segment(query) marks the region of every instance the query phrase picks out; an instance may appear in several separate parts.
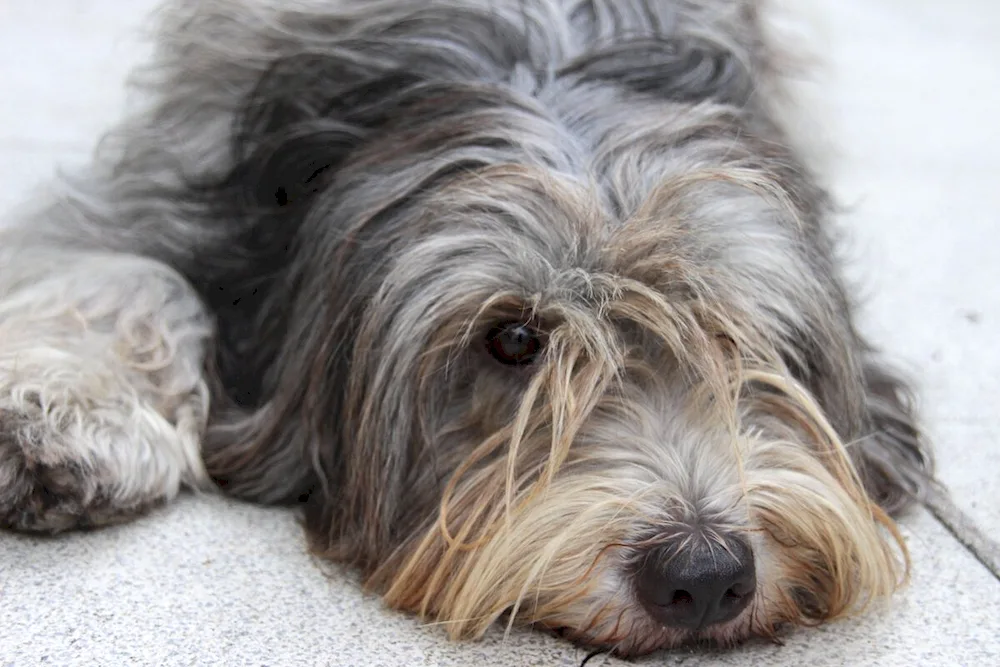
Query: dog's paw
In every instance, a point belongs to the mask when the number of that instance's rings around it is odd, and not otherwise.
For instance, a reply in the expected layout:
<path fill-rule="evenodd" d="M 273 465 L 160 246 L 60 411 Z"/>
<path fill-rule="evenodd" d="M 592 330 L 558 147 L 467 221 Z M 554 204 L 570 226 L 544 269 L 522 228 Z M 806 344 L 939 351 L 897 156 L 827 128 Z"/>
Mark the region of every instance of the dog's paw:
<path fill-rule="evenodd" d="M 47 438 L 59 437 L 28 417 L 7 411 L 0 411 L 0 528 L 20 531 L 52 534 L 69 530 L 94 528 L 124 522 L 156 505 L 162 498 L 125 493 L 109 466 L 85 448 L 52 447 Z"/>

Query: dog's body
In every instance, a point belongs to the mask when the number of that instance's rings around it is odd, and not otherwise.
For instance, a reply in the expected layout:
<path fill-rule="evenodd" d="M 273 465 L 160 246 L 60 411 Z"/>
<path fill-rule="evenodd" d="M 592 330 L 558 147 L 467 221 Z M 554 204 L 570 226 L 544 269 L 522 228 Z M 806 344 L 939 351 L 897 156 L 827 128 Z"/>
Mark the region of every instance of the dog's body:
<path fill-rule="evenodd" d="M 175 0 L 164 15 L 157 60 L 142 82 L 151 103 L 118 127 L 91 168 L 4 234 L 0 255 L 0 519 L 5 527 L 46 533 L 119 521 L 188 488 L 214 488 L 263 503 L 303 503 L 312 546 L 325 555 L 358 566 L 390 604 L 447 622 L 455 636 L 476 636 L 500 616 L 562 630 L 581 642 L 633 655 L 697 638 L 731 642 L 785 623 L 836 618 L 894 590 L 902 575 L 890 513 L 902 509 L 927 481 L 931 465 L 900 385 L 858 335 L 837 266 L 827 198 L 777 120 L 778 63 L 761 26 L 756 0 L 311 0 L 285 8 L 275 0 Z"/>

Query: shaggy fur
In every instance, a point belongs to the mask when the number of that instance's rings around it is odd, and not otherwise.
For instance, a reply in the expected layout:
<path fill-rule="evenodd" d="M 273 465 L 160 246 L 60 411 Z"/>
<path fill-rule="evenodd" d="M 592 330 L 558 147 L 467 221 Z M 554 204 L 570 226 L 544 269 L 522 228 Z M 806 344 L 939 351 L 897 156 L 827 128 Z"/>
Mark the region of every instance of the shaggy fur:
<path fill-rule="evenodd" d="M 389 604 L 444 623 L 453 637 L 478 637 L 498 618 L 555 629 L 580 642 L 629 656 L 700 639 L 729 644 L 753 634 L 771 636 L 782 622 L 809 624 L 851 613 L 892 592 L 905 577 L 905 549 L 890 517 L 924 489 L 932 467 L 902 385 L 858 334 L 836 262 L 828 199 L 779 120 L 780 60 L 765 36 L 759 0 L 172 0 L 161 15 L 156 60 L 136 78 L 147 100 L 107 138 L 93 164 L 3 234 L 0 262 L 0 524 L 18 530 L 52 532 L 119 521 L 190 488 L 215 488 L 260 503 L 302 503 L 312 547 L 325 556 L 356 566 Z M 755 582 L 745 611 L 727 622 L 686 629 L 663 623 L 638 581 L 655 549 L 681 554 L 731 546 L 734 535 L 752 551 Z"/>

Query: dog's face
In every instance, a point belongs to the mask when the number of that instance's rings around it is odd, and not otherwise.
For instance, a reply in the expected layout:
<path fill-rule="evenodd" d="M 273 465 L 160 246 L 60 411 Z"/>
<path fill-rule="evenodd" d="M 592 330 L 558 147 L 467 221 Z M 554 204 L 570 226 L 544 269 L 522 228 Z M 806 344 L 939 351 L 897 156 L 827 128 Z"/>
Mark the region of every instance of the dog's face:
<path fill-rule="evenodd" d="M 555 75 L 496 65 L 505 50 L 482 47 L 491 38 L 507 47 L 519 24 L 473 33 L 474 21 L 499 22 L 498 15 L 449 12 L 385 24 L 375 38 L 326 46 L 309 28 L 312 52 L 272 64 L 243 113 L 232 183 L 252 185 L 251 191 L 225 195 L 288 236 L 259 246 L 280 249 L 273 281 L 248 282 L 247 295 L 266 294 L 242 340 L 259 375 L 245 395 L 259 397 L 260 409 L 209 431 L 208 468 L 234 492 L 261 499 L 293 498 L 308 481 L 307 523 L 317 551 L 360 566 L 389 603 L 443 622 L 454 636 L 477 636 L 500 617 L 553 628 L 581 642 L 632 655 L 697 639 L 731 643 L 752 634 L 771 635 L 780 622 L 811 623 L 840 616 L 892 591 L 902 579 L 905 552 L 893 525 L 877 504 L 899 506 L 903 481 L 892 465 L 923 456 L 893 380 L 881 372 L 854 331 L 824 223 L 826 201 L 766 115 L 734 53 L 706 52 L 714 68 L 675 45 L 653 54 L 689 71 L 663 82 L 647 67 L 650 49 L 579 60 Z M 393 39 L 404 26 L 434 40 Z M 247 376 L 222 359 L 222 376 Z M 302 460 L 309 464 L 309 480 L 294 474 Z"/>
<path fill-rule="evenodd" d="M 702 638 L 729 644 L 752 633 L 770 634 L 778 621 L 810 622 L 833 617 L 894 588 L 901 574 L 890 541 L 879 531 L 884 519 L 861 488 L 843 443 L 807 390 L 793 379 L 764 305 L 810 287 L 774 204 L 716 174 L 667 180 L 623 220 L 611 222 L 596 187 L 540 169 L 506 164 L 457 176 L 398 213 L 408 230 L 363 310 L 354 343 L 348 419 L 360 449 L 386 456 L 372 466 L 407 465 L 390 490 L 396 509 L 392 547 L 372 578 L 392 604 L 444 620 L 455 634 L 478 634 L 504 612 L 562 631 L 579 640 L 633 654 Z M 377 485 L 374 469 L 366 482 L 383 503 L 391 488 Z"/>

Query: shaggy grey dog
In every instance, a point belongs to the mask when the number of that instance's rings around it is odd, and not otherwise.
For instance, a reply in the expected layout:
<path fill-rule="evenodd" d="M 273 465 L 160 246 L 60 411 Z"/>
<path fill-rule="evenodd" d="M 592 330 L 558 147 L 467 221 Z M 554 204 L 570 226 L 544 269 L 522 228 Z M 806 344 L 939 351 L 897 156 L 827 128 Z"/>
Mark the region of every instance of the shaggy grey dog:
<path fill-rule="evenodd" d="M 906 577 L 906 550 L 890 517 L 925 489 L 932 467 L 902 386 L 858 334 L 835 258 L 830 202 L 780 120 L 781 60 L 767 39 L 757 0 L 173 0 L 161 16 L 157 57 L 136 79 L 147 100 L 107 138 L 93 164 L 4 231 L 0 253 L 0 521 L 7 529 L 53 532 L 118 522 L 176 495 L 181 488 L 215 489 L 257 502 L 302 504 L 311 545 L 319 554 L 356 566 L 389 604 L 445 624 L 454 637 L 478 637 L 498 618 L 552 629 L 584 644 L 631 655 L 692 641 L 730 642 L 849 614 L 892 592 Z"/>

